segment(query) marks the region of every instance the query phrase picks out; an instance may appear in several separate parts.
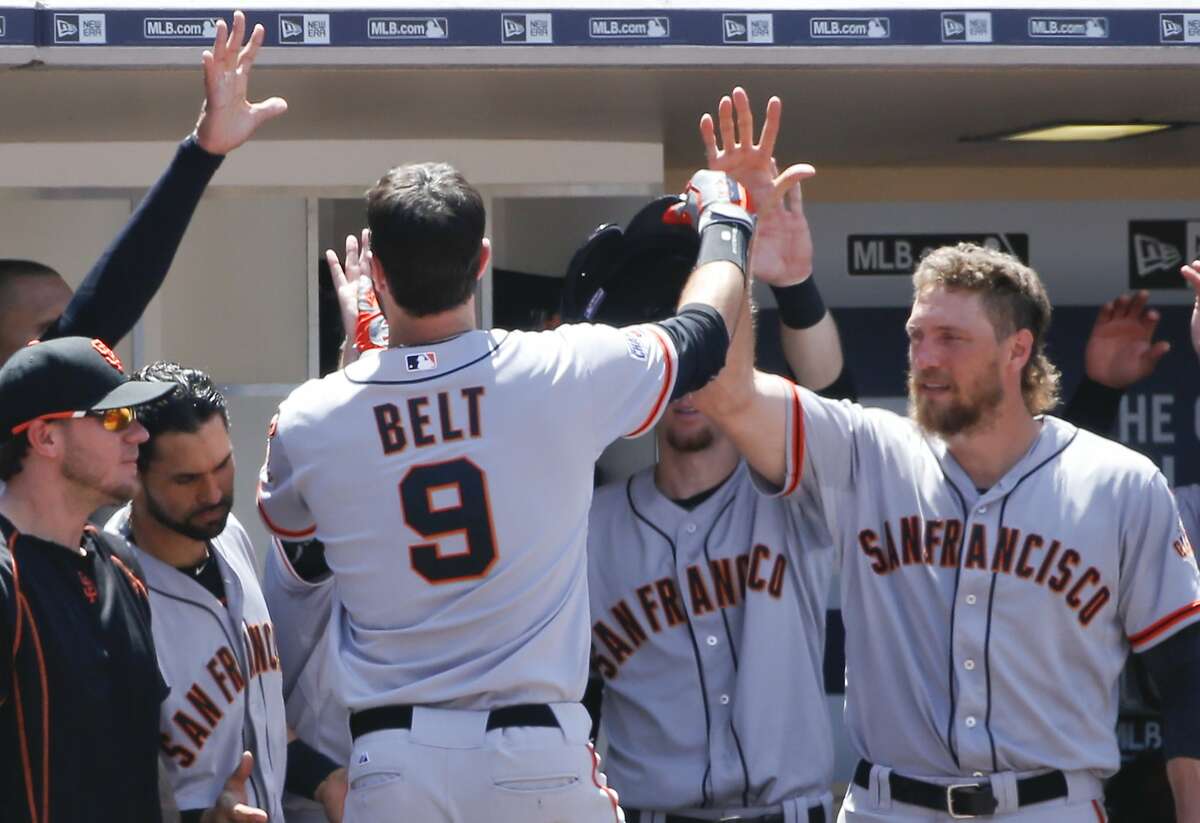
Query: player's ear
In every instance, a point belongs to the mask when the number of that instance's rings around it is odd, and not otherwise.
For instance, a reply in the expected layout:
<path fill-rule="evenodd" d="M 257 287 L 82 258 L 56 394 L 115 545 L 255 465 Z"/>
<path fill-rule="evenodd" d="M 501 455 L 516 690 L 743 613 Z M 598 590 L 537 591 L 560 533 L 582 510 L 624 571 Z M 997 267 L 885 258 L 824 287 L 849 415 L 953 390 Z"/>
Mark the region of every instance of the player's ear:
<path fill-rule="evenodd" d="M 1009 354 L 1010 364 L 1017 373 L 1021 372 L 1032 357 L 1034 340 L 1032 332 L 1028 329 L 1018 329 L 1009 339 Z"/>
<path fill-rule="evenodd" d="M 483 237 L 481 242 L 480 255 L 480 260 L 478 270 L 476 274 L 476 279 L 481 280 L 491 259 L 491 250 L 490 241 L 487 237 Z"/>
<path fill-rule="evenodd" d="M 43 420 L 35 420 L 27 430 L 27 435 L 30 445 L 30 451 L 42 457 L 57 459 L 65 452 L 65 427 Z"/>
<path fill-rule="evenodd" d="M 378 256 L 373 253 L 370 257 L 370 266 L 372 283 L 377 297 L 382 298 L 382 295 L 387 294 L 390 296 L 386 275 Z M 379 303 L 383 304 L 381 298 Z"/>

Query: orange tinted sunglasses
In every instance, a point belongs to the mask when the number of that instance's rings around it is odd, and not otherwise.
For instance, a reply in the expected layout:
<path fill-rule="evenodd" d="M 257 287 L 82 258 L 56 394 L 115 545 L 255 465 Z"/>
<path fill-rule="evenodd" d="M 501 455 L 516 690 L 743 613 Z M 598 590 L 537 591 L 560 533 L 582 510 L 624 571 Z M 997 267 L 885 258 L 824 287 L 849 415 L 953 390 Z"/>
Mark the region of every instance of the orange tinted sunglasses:
<path fill-rule="evenodd" d="M 128 429 L 137 418 L 136 411 L 133 407 L 119 407 L 105 410 L 91 410 L 51 413 L 40 416 L 14 427 L 11 431 L 14 436 L 28 429 L 36 420 L 53 420 L 76 419 L 90 417 L 97 419 L 105 430 L 111 432 L 120 432 Z"/>

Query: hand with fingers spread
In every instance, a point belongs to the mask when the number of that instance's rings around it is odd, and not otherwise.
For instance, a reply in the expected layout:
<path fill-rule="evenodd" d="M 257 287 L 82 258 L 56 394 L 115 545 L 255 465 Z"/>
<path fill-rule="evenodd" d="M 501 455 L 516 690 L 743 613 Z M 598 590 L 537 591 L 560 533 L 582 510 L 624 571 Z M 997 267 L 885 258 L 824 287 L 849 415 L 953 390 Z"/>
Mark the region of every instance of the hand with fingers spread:
<path fill-rule="evenodd" d="M 758 141 L 754 142 L 754 119 L 748 96 L 742 87 L 735 87 L 730 95 L 722 98 L 718 107 L 720 146 L 717 139 L 717 126 L 709 113 L 704 114 L 699 124 L 709 169 L 725 172 L 747 188 L 750 198 L 750 210 L 760 215 L 768 213 L 781 202 L 785 194 L 797 183 L 815 173 L 811 166 L 802 164 L 789 167 L 781 174 L 776 173 L 773 154 L 781 120 L 782 102 L 775 96 L 768 101 L 763 126 Z"/>
<path fill-rule="evenodd" d="M 212 154 L 224 155 L 246 142 L 261 124 L 285 112 L 288 104 L 281 98 L 275 97 L 253 104 L 247 99 L 248 83 L 252 65 L 265 37 L 265 30 L 261 24 L 256 24 L 247 43 L 243 46 L 246 22 L 243 12 L 235 11 L 231 32 L 223 19 L 218 21 L 212 50 L 203 51 L 202 60 L 204 74 L 205 98 L 195 130 L 196 139 L 201 148 Z"/>
<path fill-rule="evenodd" d="M 245 785 L 253 770 L 253 756 L 248 750 L 242 753 L 238 767 L 227 780 L 214 806 L 204 812 L 201 818 L 202 823 L 266 823 L 268 816 L 266 812 L 249 805 Z"/>
<path fill-rule="evenodd" d="M 1085 349 L 1085 370 L 1089 379 L 1111 388 L 1123 389 L 1149 376 L 1170 347 L 1167 341 L 1153 341 L 1153 336 L 1161 316 L 1156 310 L 1147 308 L 1149 293 L 1144 290 L 1120 296 L 1101 307 Z"/>
<path fill-rule="evenodd" d="M 750 257 L 750 274 L 755 279 L 777 288 L 784 288 L 803 282 L 813 273 L 813 246 L 811 234 L 804 212 L 800 184 L 797 180 L 783 195 L 778 208 L 769 209 L 758 216 L 755 235 L 752 242 Z M 774 161 L 771 162 L 772 178 L 778 177 Z"/>
<path fill-rule="evenodd" d="M 1195 299 L 1190 328 L 1192 345 L 1198 356 L 1200 356 L 1200 258 L 1181 268 L 1182 275 L 1195 293 Z"/>
<path fill-rule="evenodd" d="M 337 298 L 345 336 L 342 358 L 343 367 L 356 360 L 362 351 L 387 345 L 387 326 L 375 296 L 371 273 L 370 229 L 362 229 L 361 239 L 349 234 L 346 239 L 344 268 L 333 249 L 325 250 L 326 259 Z"/>

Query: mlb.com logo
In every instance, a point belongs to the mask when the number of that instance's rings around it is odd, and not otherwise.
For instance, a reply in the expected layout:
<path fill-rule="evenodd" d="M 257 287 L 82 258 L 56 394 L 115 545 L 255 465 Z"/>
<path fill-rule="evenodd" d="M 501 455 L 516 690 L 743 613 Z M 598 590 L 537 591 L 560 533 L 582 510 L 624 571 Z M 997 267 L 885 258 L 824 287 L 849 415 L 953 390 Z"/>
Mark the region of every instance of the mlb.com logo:
<path fill-rule="evenodd" d="M 168 18 L 155 17 L 143 19 L 144 36 L 149 39 L 169 38 L 174 39 L 191 39 L 211 41 L 215 38 L 217 18 Z"/>
<path fill-rule="evenodd" d="M 510 14 L 506 13 L 501 15 L 501 44 L 553 44 L 552 16 L 550 13 Z"/>
<path fill-rule="evenodd" d="M 760 14 L 722 14 L 722 30 L 723 42 L 727 44 L 770 44 L 774 42 L 773 33 L 773 15 L 768 13 Z"/>
<path fill-rule="evenodd" d="M 1106 17 L 1041 17 L 1028 18 L 1028 35 L 1034 38 L 1047 37 L 1081 39 L 1107 39 L 1109 35 L 1109 24 Z"/>
<path fill-rule="evenodd" d="M 814 38 L 871 39 L 889 39 L 891 35 L 889 17 L 857 18 L 815 17 L 810 19 L 810 36 Z"/>
<path fill-rule="evenodd" d="M 106 44 L 106 24 L 105 13 L 93 13 L 91 14 L 54 14 L 54 43 L 59 44 Z"/>
<path fill-rule="evenodd" d="M 993 41 L 991 12 L 942 12 L 941 17 L 941 36 L 942 42 L 951 43 L 989 43 Z"/>
<path fill-rule="evenodd" d="M 448 37 L 448 18 L 408 18 L 389 17 L 385 18 L 368 18 L 368 39 L 402 40 L 407 39 L 444 39 Z"/>
<path fill-rule="evenodd" d="M 429 371 L 437 369 L 437 357 L 436 352 L 432 351 L 406 354 L 406 369 L 411 372 Z"/>
<path fill-rule="evenodd" d="M 301 45 L 328 45 L 330 41 L 330 14 L 284 14 L 278 15 L 279 29 L 279 44 L 284 45 L 296 44 Z"/>
<path fill-rule="evenodd" d="M 645 39 L 660 39 L 669 37 L 670 23 L 668 18 L 660 16 L 653 17 L 597 17 L 589 18 L 589 36 L 594 39 L 624 38 Z"/>
<path fill-rule="evenodd" d="M 1200 43 L 1200 14 L 1160 14 L 1160 43 Z"/>

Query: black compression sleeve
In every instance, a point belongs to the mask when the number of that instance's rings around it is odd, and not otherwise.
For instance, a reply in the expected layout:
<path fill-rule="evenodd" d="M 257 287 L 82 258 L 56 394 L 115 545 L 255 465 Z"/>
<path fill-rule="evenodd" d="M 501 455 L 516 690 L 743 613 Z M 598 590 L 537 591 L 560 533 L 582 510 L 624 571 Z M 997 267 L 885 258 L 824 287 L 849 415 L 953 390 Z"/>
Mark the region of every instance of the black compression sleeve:
<path fill-rule="evenodd" d="M 288 560 L 296 574 L 303 580 L 309 583 L 317 583 L 329 577 L 331 573 L 325 558 L 325 547 L 319 539 L 314 538 L 304 541 L 279 541 Z"/>
<path fill-rule="evenodd" d="M 1139 656 L 1149 670 L 1160 693 L 1163 718 L 1163 753 L 1168 760 L 1175 757 L 1200 758 L 1200 624 L 1192 624 Z"/>
<path fill-rule="evenodd" d="M 285 787 L 290 793 L 315 800 L 315 791 L 327 777 L 339 768 L 333 760 L 310 746 L 298 737 L 287 745 L 287 760 L 285 776 Z"/>
<path fill-rule="evenodd" d="M 689 304 L 680 308 L 677 315 L 656 324 L 672 338 L 678 357 L 678 372 L 671 398 L 676 399 L 701 388 L 717 375 L 724 365 L 729 342 L 729 335 L 722 317 L 716 309 L 705 304 Z"/>
<path fill-rule="evenodd" d="M 163 282 L 200 198 L 224 157 L 207 153 L 190 137 L 182 142 L 171 164 L 147 194 L 124 228 L 93 266 L 64 312 L 43 335 L 42 339 L 76 335 L 98 338 L 113 346 L 132 329 Z"/>
<path fill-rule="evenodd" d="M 1085 375 L 1062 412 L 1062 418 L 1081 428 L 1101 434 L 1111 432 L 1117 419 L 1120 403 L 1124 394 L 1124 390 L 1111 388 L 1092 380 Z"/>

